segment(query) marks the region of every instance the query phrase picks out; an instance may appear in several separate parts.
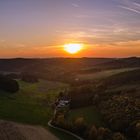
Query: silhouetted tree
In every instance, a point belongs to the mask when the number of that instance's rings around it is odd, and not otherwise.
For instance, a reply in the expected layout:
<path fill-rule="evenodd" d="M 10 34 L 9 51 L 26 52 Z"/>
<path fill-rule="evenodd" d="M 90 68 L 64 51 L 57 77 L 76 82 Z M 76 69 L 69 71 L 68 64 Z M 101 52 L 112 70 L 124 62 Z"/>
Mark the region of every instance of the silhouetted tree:
<path fill-rule="evenodd" d="M 0 75 L 0 89 L 5 91 L 13 93 L 18 91 L 19 90 L 19 86 L 17 81 L 9 78 L 5 76 Z"/>

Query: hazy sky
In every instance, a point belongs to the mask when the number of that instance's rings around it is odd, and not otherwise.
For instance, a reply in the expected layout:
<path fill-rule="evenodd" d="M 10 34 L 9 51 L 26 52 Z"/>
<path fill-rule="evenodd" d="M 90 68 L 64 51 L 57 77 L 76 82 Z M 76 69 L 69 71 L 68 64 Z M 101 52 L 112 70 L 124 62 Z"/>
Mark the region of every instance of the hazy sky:
<path fill-rule="evenodd" d="M 84 56 L 95 57 L 119 57 L 136 56 L 140 56 L 140 0 L 0 0 L 0 57 L 40 57 L 71 56 L 63 51 L 62 46 L 67 43 L 81 43 L 85 44 L 85 49 L 73 56 L 80 57 Z"/>

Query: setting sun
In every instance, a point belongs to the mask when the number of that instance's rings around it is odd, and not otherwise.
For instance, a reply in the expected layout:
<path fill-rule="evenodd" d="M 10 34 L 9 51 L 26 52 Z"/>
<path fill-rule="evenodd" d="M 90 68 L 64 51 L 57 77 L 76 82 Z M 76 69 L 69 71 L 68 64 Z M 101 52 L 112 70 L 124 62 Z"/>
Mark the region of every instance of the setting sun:
<path fill-rule="evenodd" d="M 81 44 L 65 44 L 64 46 L 64 50 L 69 53 L 72 54 L 74 54 L 80 51 L 83 47 L 83 45 Z"/>

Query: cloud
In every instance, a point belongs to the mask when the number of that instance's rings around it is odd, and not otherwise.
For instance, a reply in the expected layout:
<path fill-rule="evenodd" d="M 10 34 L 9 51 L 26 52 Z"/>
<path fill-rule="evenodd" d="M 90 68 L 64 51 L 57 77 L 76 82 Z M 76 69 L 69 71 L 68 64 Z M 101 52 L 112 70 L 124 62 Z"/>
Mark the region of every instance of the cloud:
<path fill-rule="evenodd" d="M 140 7 L 140 4 L 135 2 L 133 4 L 139 7 Z"/>
<path fill-rule="evenodd" d="M 72 6 L 77 8 L 81 7 L 77 4 L 75 3 L 72 3 Z"/>
<path fill-rule="evenodd" d="M 115 43 L 116 46 L 131 47 L 136 47 L 140 48 L 140 40 L 130 40 L 132 41 L 119 42 Z"/>
<path fill-rule="evenodd" d="M 21 48 L 25 48 L 26 46 L 27 45 L 20 43 L 22 44 L 15 44 L 15 47 L 19 48 L 17 47 Z"/>
<path fill-rule="evenodd" d="M 129 7 L 123 6 L 118 6 L 121 8 L 132 12 L 140 14 L 140 11 Z"/>
<path fill-rule="evenodd" d="M 119 7 L 128 11 L 135 13 L 140 14 L 140 3 L 135 2 L 128 0 L 121 0 L 120 3 L 121 4 L 117 7 Z"/>

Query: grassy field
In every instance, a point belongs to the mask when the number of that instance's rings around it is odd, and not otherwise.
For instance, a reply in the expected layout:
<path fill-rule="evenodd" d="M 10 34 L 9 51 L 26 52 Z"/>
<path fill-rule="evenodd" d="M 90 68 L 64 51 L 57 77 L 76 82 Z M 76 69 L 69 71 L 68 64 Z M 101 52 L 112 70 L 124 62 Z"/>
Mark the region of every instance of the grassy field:
<path fill-rule="evenodd" d="M 20 90 L 18 93 L 9 95 L 11 94 L 9 94 L 4 92 L 1 92 L 0 99 L 0 117 L 1 119 L 5 118 L 8 119 L 27 123 L 38 124 L 46 125 L 47 122 L 50 118 L 52 114 L 53 113 L 51 108 L 48 105 L 49 102 L 52 102 L 62 88 L 64 88 L 65 85 L 62 84 L 62 85 L 54 89 L 50 89 L 47 91 L 40 91 L 40 85 L 43 85 L 44 83 L 44 89 L 48 87 L 46 83 L 46 81 L 40 81 L 39 83 L 31 84 L 20 81 L 19 82 L 20 86 Z"/>
<path fill-rule="evenodd" d="M 124 68 L 120 69 L 117 69 L 109 70 L 98 72 L 91 73 L 87 74 L 78 74 L 76 78 L 80 80 L 90 80 L 94 79 L 94 80 L 107 78 L 107 77 L 123 72 L 133 70 L 138 69 L 136 68 Z"/>
<path fill-rule="evenodd" d="M 95 107 L 91 106 L 87 107 L 81 108 L 71 110 L 69 116 L 69 118 L 67 119 L 73 120 L 78 117 L 83 117 L 88 124 L 95 124 L 98 128 L 100 126 L 104 126 L 105 124 L 104 125 L 103 121 L 101 117 L 101 114 L 99 113 Z"/>
<path fill-rule="evenodd" d="M 22 82 L 24 81 L 18 81 L 20 85 L 20 91 L 14 94 L 9 94 L 5 92 L 1 91 L 0 92 L 0 119 L 13 121 L 28 124 L 37 125 L 41 125 L 45 127 L 55 134 L 57 136 L 61 139 L 59 140 L 66 140 L 64 139 L 71 140 L 75 140 L 75 138 L 50 128 L 48 128 L 47 124 L 51 117 L 53 113 L 53 111 L 49 104 L 54 101 L 54 100 L 60 91 L 64 89 L 68 85 L 61 83 L 45 81 L 42 80 L 38 83 L 33 84 Z"/>

